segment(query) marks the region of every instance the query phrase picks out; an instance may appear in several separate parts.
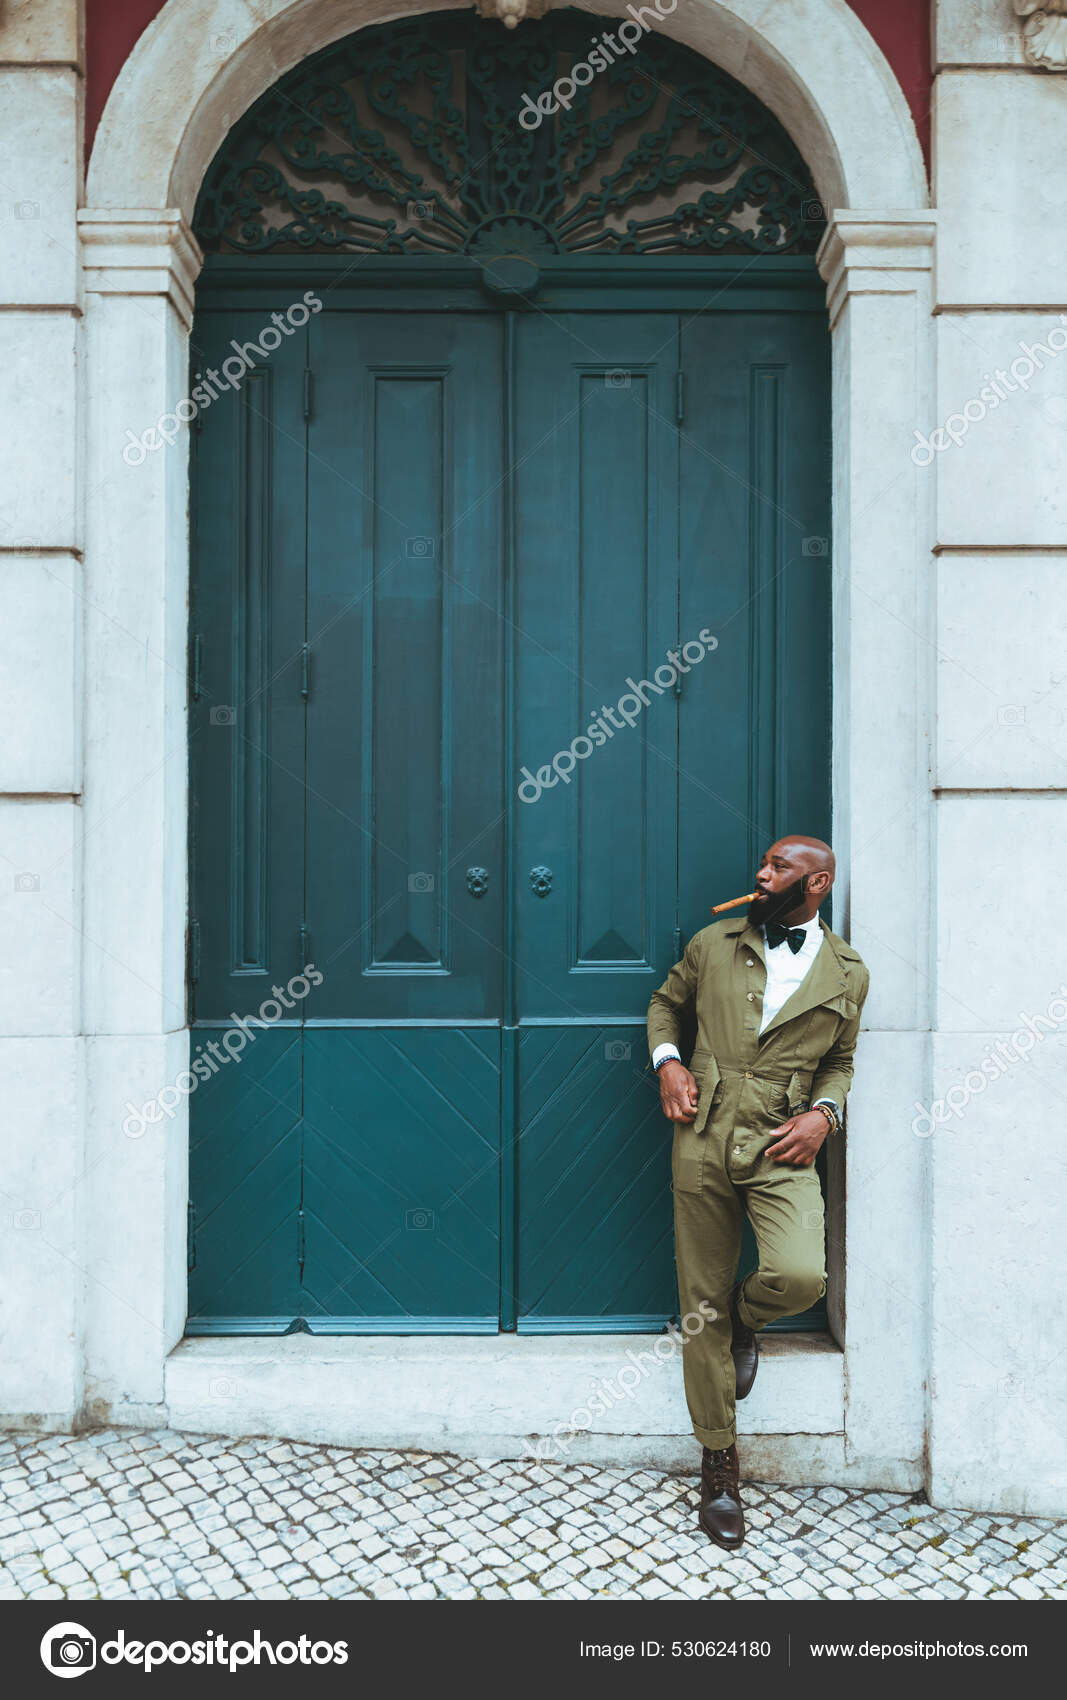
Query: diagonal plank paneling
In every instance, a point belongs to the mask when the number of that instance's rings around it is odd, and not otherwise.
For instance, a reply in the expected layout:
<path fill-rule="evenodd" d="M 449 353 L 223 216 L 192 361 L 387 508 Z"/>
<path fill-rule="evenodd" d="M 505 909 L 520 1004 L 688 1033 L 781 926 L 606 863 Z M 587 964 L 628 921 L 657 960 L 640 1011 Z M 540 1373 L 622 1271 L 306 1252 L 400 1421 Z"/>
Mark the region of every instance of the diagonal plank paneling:
<path fill-rule="evenodd" d="M 499 1030 L 490 1028 L 424 1029 L 307 1028 L 305 1034 L 304 1212 L 306 1245 L 302 1309 L 312 1331 L 465 1326 L 497 1327 L 499 1274 Z"/>
<path fill-rule="evenodd" d="M 219 1332 L 238 1319 L 269 1319 L 274 1327 L 283 1328 L 299 1315 L 298 1244 L 301 1029 L 275 1028 L 262 1031 L 210 1079 L 200 1083 L 190 1102 L 190 1187 L 194 1260 L 189 1276 L 189 1332 Z M 224 1039 L 227 1029 L 193 1028 L 193 1056 Z"/>
<path fill-rule="evenodd" d="M 518 1245 L 519 1328 L 556 1324 L 595 1327 L 662 1326 L 676 1310 L 668 1140 L 654 1087 L 647 1074 L 644 1029 L 630 1025 L 531 1027 L 522 1033 L 519 1054 L 520 1137 L 518 1151 L 519 1240 Z"/>

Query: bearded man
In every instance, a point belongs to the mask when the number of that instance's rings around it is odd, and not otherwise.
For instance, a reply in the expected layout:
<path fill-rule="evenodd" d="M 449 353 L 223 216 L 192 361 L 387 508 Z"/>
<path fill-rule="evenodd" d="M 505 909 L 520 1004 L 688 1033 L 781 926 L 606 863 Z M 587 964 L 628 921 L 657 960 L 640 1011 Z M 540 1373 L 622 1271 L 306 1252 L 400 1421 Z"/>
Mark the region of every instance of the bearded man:
<path fill-rule="evenodd" d="M 823 1199 L 814 1159 L 827 1136 L 840 1131 L 869 975 L 858 953 L 819 920 L 818 909 L 834 882 L 835 860 L 830 846 L 815 838 L 789 835 L 771 846 L 762 859 L 746 921 L 718 921 L 699 932 L 649 1003 L 648 1040 L 664 1113 L 675 1126 L 672 1160 L 676 1253 L 681 1314 L 709 1317 L 701 1330 L 687 1337 L 683 1353 L 684 1384 L 694 1432 L 702 1447 L 700 1525 L 714 1543 L 729 1550 L 741 1546 L 745 1532 L 736 1441 L 735 1401 L 748 1396 L 758 1368 L 758 1333 L 772 1320 L 807 1310 L 826 1290 Z M 744 1214 L 748 1213 L 758 1249 L 759 1267 L 735 1286 Z M 697 1036 L 688 1069 L 677 1048 L 688 1012 L 696 1015 Z"/>

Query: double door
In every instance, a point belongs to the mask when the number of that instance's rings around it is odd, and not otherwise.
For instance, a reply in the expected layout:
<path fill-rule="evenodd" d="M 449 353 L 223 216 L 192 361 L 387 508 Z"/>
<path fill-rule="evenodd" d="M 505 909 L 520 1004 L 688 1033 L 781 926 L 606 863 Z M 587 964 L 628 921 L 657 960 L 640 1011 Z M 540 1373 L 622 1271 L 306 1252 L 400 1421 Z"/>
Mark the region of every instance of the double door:
<path fill-rule="evenodd" d="M 807 312 L 353 311 L 325 308 L 201 417 L 194 480 L 191 997 L 194 1053 L 213 1058 L 191 1100 L 190 1330 L 362 1331 L 646 1329 L 675 1312 L 667 1129 L 648 1073 L 643 1021 L 649 995 L 715 900 L 746 888 L 758 853 L 779 829 L 826 831 L 828 814 L 829 622 L 825 321 Z M 214 366 L 268 322 L 258 309 L 211 309 L 197 319 L 198 360 Z"/>

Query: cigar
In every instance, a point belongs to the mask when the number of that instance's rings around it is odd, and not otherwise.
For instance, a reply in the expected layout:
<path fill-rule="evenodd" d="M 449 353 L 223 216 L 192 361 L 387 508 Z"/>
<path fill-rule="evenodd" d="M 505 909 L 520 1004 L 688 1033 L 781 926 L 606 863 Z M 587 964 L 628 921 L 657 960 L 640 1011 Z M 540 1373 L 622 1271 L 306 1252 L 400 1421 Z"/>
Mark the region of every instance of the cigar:
<path fill-rule="evenodd" d="M 711 913 L 715 914 L 738 907 L 743 904 L 752 903 L 758 894 L 754 891 L 752 892 L 712 907 Z"/>

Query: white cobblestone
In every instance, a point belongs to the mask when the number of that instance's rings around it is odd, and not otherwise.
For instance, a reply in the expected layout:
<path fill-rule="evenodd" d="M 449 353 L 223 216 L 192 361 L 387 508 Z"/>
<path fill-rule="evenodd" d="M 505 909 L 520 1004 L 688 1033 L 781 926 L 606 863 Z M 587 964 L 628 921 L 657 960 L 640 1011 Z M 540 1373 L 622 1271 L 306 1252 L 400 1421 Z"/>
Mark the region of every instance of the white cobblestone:
<path fill-rule="evenodd" d="M 908 1494 L 744 1484 L 749 1535 L 742 1553 L 727 1555 L 712 1547 L 696 1527 L 697 1478 L 569 1465 L 482 1463 L 423 1453 L 356 1451 L 266 1440 L 228 1441 L 166 1432 L 105 1431 L 74 1436 L 0 1436 L 0 1598 L 411 1598 L 874 1598 L 1063 1598 L 1067 1592 L 1067 1523 L 937 1510 Z"/>

